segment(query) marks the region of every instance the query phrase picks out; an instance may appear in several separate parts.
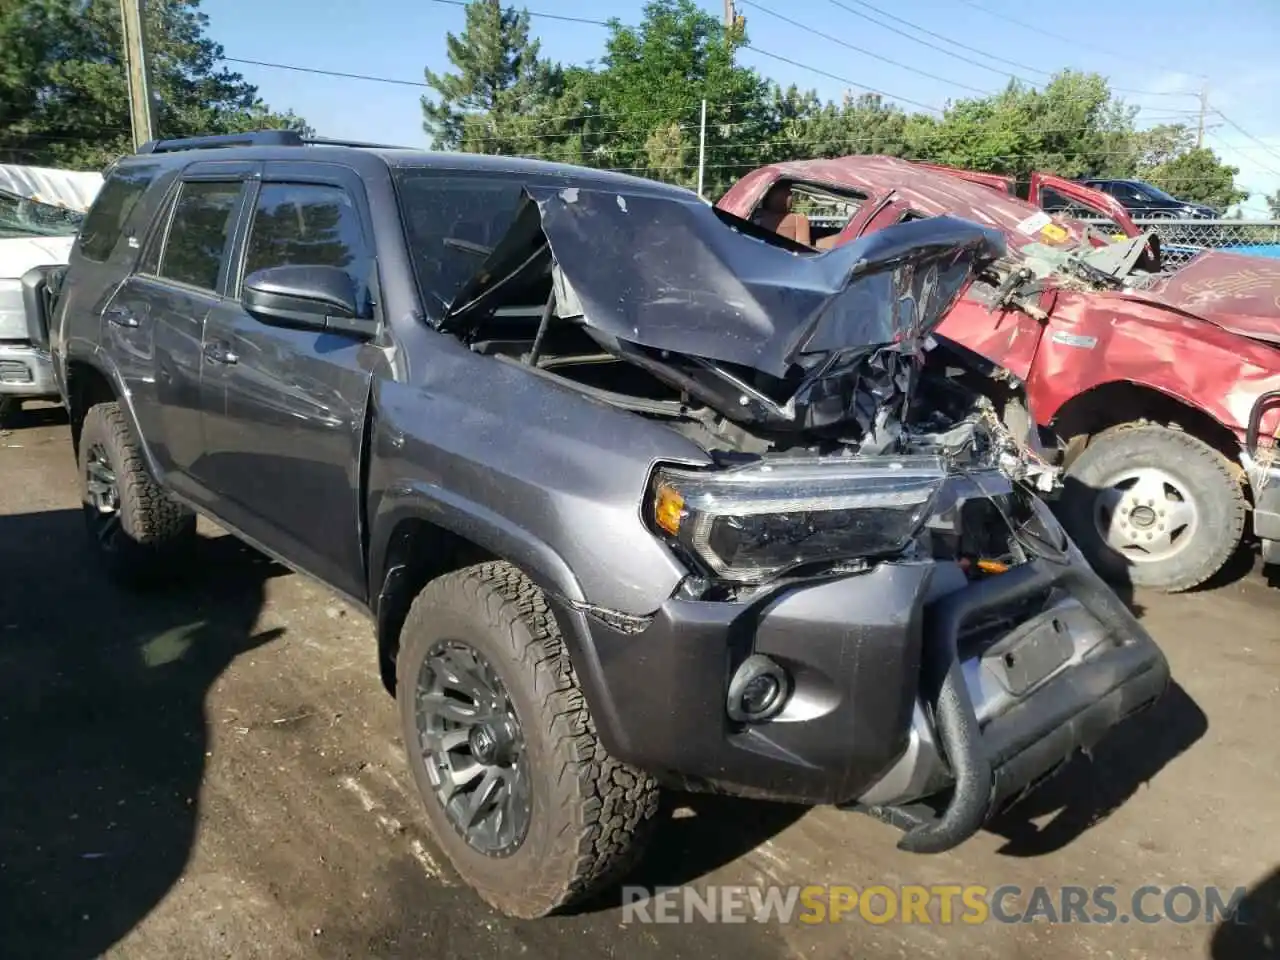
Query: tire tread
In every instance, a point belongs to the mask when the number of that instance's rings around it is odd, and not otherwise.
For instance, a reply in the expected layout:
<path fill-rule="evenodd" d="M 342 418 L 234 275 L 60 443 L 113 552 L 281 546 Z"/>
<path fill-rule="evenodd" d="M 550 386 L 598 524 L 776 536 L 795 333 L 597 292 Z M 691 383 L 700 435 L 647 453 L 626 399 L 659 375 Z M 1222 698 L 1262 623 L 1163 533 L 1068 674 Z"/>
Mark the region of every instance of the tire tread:
<path fill-rule="evenodd" d="M 511 656 L 530 683 L 533 699 L 541 704 L 543 717 L 522 718 L 522 722 L 544 723 L 550 733 L 549 752 L 557 766 L 552 792 L 570 813 L 541 873 L 541 882 L 529 888 L 480 892 L 491 904 L 514 916 L 535 917 L 553 913 L 606 889 L 625 875 L 641 852 L 658 808 L 659 792 L 654 778 L 609 756 L 601 744 L 569 654 L 542 591 L 516 567 L 504 561 L 490 561 L 448 574 L 429 583 L 412 603 L 404 628 L 406 635 L 427 625 L 438 605 L 463 603 L 481 613 L 485 627 L 504 640 Z M 401 664 L 397 674 L 404 679 L 409 664 Z"/>

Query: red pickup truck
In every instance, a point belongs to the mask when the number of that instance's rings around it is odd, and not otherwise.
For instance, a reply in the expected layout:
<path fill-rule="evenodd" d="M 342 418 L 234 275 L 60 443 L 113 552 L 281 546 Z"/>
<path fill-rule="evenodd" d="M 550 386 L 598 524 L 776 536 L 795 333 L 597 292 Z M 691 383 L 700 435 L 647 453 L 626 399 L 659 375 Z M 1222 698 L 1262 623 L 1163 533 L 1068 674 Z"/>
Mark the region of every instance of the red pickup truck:
<path fill-rule="evenodd" d="M 1011 179 L 873 155 L 774 164 L 752 172 L 733 185 L 716 206 L 754 220 L 766 195 L 776 188 L 790 189 L 794 210 L 831 211 L 831 217 L 812 216 L 811 243 L 828 248 L 907 219 L 949 214 L 992 226 L 1006 234 L 1012 264 L 1010 285 L 976 284 L 952 311 L 939 332 L 1024 380 L 1040 435 L 1066 472 L 1060 507 L 1066 526 L 1097 568 L 1117 580 L 1172 592 L 1190 589 L 1214 577 L 1239 547 L 1250 517 L 1267 563 L 1280 562 L 1280 466 L 1273 465 L 1274 438 L 1280 422 L 1280 262 L 1208 250 L 1175 271 L 1162 269 L 1158 239 L 1142 233 L 1115 200 L 1081 185 L 1043 173 L 1033 178 L 1028 201 L 1015 196 Z M 1040 209 L 1048 189 L 1115 222 L 1123 239 Z"/>

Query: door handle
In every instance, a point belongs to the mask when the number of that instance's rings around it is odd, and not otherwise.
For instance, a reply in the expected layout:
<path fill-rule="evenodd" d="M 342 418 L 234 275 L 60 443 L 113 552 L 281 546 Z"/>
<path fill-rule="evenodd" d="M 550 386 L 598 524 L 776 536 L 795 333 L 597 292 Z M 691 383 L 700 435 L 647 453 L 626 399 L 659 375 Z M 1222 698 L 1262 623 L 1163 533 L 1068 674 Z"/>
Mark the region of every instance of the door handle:
<path fill-rule="evenodd" d="M 205 358 L 210 362 L 224 364 L 234 364 L 238 362 L 238 355 L 231 350 L 228 345 L 222 342 L 215 342 L 205 345 L 203 352 Z"/>
<path fill-rule="evenodd" d="M 135 328 L 139 326 L 139 322 L 137 318 L 130 313 L 126 308 L 118 306 L 112 306 L 105 311 L 104 316 L 108 323 L 118 326 L 130 328 Z"/>

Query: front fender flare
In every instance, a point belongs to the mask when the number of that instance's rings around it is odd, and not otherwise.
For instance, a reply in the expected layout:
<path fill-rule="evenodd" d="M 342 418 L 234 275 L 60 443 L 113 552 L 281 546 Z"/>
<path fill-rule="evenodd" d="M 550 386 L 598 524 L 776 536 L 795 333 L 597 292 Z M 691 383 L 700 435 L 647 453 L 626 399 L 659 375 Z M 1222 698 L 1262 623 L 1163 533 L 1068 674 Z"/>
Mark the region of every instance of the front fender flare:
<path fill-rule="evenodd" d="M 423 520 L 517 566 L 543 591 L 572 602 L 586 602 L 581 585 L 572 570 L 554 549 L 505 517 L 482 505 L 436 485 L 423 481 L 406 480 L 394 483 L 383 492 L 370 525 L 369 596 L 379 597 L 387 572 L 387 558 L 395 531 L 403 520 Z"/>

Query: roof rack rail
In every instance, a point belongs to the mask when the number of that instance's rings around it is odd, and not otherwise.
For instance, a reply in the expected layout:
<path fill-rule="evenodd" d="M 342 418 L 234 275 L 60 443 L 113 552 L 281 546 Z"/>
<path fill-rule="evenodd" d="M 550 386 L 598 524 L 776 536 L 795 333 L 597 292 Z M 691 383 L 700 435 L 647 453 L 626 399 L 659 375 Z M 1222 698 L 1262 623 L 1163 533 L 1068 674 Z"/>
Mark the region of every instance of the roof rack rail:
<path fill-rule="evenodd" d="M 299 132 L 291 130 L 264 130 L 235 134 L 202 136 L 164 140 L 152 140 L 141 145 L 137 150 L 138 154 L 164 153 L 190 150 L 224 148 L 251 146 L 302 146 L 305 142 Z"/>
<path fill-rule="evenodd" d="M 305 138 L 301 141 L 307 145 L 339 146 L 344 147 L 375 149 L 390 149 L 394 150 L 411 149 L 402 145 L 396 145 L 328 138 Z"/>
<path fill-rule="evenodd" d="M 212 135 L 173 139 L 148 141 L 138 148 L 137 154 L 148 154 L 207 149 L 257 146 L 274 147 L 297 147 L 309 145 L 380 149 L 407 149 L 399 146 L 329 138 L 304 137 L 297 130 L 277 130 L 248 131 L 240 134 Z"/>

